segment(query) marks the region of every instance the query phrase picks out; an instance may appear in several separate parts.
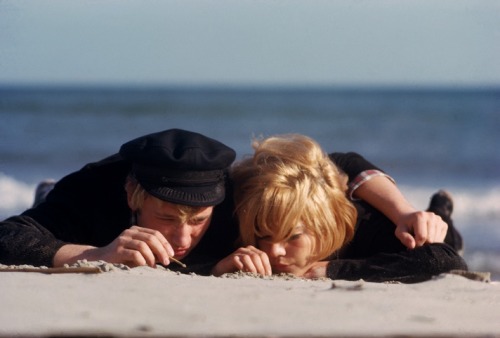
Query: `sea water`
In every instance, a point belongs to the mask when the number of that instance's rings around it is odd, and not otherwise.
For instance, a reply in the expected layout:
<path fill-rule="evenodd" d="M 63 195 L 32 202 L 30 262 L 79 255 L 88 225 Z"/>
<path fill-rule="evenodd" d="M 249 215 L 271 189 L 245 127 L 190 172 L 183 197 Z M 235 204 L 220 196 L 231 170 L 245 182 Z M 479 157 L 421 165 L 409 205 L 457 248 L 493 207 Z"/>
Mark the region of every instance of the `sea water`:
<path fill-rule="evenodd" d="M 58 179 L 90 162 L 95 161 L 117 152 L 122 143 L 144 134 L 171 128 L 183 128 L 202 133 L 226 143 L 236 150 L 239 158 L 252 152 L 251 140 L 255 137 L 284 133 L 301 133 L 313 137 L 329 152 L 356 151 L 391 175 L 411 203 L 419 209 L 426 209 L 432 193 L 444 188 L 453 195 L 455 203 L 454 220 L 465 241 L 465 256 L 472 270 L 493 271 L 496 280 L 500 275 L 500 89 L 458 89 L 278 88 L 182 88 L 74 87 L 68 88 L 46 87 L 0 87 L 0 219 L 19 213 L 31 205 L 36 184 L 44 178 Z"/>

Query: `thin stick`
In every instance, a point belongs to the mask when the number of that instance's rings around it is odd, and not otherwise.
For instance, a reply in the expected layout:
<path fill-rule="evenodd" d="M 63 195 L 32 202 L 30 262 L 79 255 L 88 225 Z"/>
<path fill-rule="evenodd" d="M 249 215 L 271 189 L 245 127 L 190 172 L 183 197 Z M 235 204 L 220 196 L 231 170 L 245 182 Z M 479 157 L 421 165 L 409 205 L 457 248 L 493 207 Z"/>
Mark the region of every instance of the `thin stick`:
<path fill-rule="evenodd" d="M 170 260 L 176 263 L 184 268 L 188 267 L 185 264 L 178 260 L 173 257 L 169 257 Z"/>
<path fill-rule="evenodd" d="M 87 273 L 85 274 L 94 273 L 99 273 L 102 271 L 97 267 L 62 267 L 58 268 L 0 268 L 0 272 L 34 272 L 46 274 L 65 273 Z"/>

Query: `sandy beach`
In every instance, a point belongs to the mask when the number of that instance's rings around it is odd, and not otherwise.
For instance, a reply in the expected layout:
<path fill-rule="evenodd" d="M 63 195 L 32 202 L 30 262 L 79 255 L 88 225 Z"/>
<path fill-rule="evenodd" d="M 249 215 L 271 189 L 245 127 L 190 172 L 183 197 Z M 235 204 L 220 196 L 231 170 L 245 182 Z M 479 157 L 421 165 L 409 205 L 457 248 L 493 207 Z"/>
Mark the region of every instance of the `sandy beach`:
<path fill-rule="evenodd" d="M 419 284 L 369 283 L 362 281 L 304 280 L 288 276 L 259 277 L 246 274 L 229 274 L 219 278 L 180 274 L 161 268 L 142 267 L 130 269 L 126 267 L 95 262 L 93 266 L 99 266 L 99 271 L 76 272 L 70 269 L 64 273 L 17 272 L 0 272 L 0 336 L 48 337 L 71 336 L 116 337 L 303 337 L 500 337 L 500 283 L 475 281 L 455 274 L 446 274 Z"/>

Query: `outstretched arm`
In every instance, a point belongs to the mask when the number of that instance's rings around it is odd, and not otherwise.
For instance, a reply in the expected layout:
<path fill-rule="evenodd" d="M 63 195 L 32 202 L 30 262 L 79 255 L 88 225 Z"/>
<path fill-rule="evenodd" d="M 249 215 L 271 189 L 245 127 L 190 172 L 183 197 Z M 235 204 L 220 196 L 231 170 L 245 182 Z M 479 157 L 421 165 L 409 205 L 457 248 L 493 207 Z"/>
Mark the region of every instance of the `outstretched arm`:
<path fill-rule="evenodd" d="M 348 153 L 335 153 L 329 154 L 330 159 L 349 176 L 349 194 L 351 198 L 363 200 L 377 209 L 387 217 L 396 225 L 395 234 L 405 246 L 411 249 L 422 245 L 426 243 L 443 242 L 447 232 L 448 226 L 440 217 L 431 212 L 420 211 L 414 208 L 407 200 L 398 188 L 396 184 L 380 169 L 357 153 L 350 152 Z"/>
<path fill-rule="evenodd" d="M 403 195 L 396 185 L 385 176 L 377 176 L 367 181 L 356 189 L 353 193 L 353 197 L 363 200 L 381 212 L 396 225 L 395 235 L 405 246 L 411 249 L 421 246 L 427 243 L 443 242 L 447 233 L 448 225 L 437 215 L 431 212 L 419 211 L 412 206 Z"/>
<path fill-rule="evenodd" d="M 174 253 L 170 245 L 164 237 L 158 232 L 150 229 L 134 226 L 123 231 L 116 239 L 106 246 L 98 247 L 90 245 L 74 244 L 57 239 L 50 232 L 28 216 L 15 216 L 0 223 L 0 263 L 12 265 L 27 264 L 38 266 L 49 266 L 60 267 L 66 264 L 72 264 L 83 259 L 96 261 L 103 260 L 112 263 L 120 263 L 132 266 L 146 265 L 154 266 L 157 262 L 166 266 L 171 263 L 170 258 Z"/>

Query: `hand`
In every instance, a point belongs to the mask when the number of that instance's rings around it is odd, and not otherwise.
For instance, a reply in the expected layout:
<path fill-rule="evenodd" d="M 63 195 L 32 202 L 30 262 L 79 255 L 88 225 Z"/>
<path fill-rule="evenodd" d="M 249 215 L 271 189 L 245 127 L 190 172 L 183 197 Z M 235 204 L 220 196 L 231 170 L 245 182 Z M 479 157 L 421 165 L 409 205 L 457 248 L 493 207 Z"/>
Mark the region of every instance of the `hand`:
<path fill-rule="evenodd" d="M 245 247 L 241 247 L 218 263 L 212 270 L 212 274 L 216 276 L 220 276 L 225 273 L 240 271 L 255 273 L 267 276 L 271 276 L 272 271 L 269 259 L 266 253 L 252 246 Z"/>
<path fill-rule="evenodd" d="M 312 265 L 308 271 L 306 271 L 302 277 L 312 279 L 326 277 L 326 270 L 328 263 L 328 261 L 320 261 L 312 264 Z"/>
<path fill-rule="evenodd" d="M 447 223 L 443 221 L 441 217 L 431 212 L 420 211 L 416 211 L 402 217 L 396 225 L 395 235 L 404 245 L 410 249 L 421 246 L 427 243 L 439 243 L 444 241 L 448 228 Z"/>
<path fill-rule="evenodd" d="M 100 248 L 96 248 L 92 254 L 95 255 L 97 260 L 103 260 L 112 263 L 121 263 L 132 267 L 146 265 L 154 267 L 157 262 L 168 266 L 170 262 L 169 256 L 174 256 L 174 250 L 163 235 L 159 231 L 137 226 L 133 226 L 123 231 L 115 240 L 105 247 Z"/>
<path fill-rule="evenodd" d="M 448 228 L 447 224 L 438 216 L 430 212 L 418 211 L 409 203 L 395 184 L 383 176 L 373 178 L 366 182 L 357 189 L 354 196 L 364 200 L 388 217 L 396 226 L 395 235 L 405 246 L 411 249 L 426 244 L 424 243 L 443 242 Z"/>

